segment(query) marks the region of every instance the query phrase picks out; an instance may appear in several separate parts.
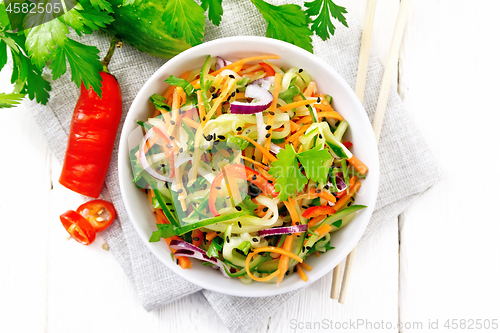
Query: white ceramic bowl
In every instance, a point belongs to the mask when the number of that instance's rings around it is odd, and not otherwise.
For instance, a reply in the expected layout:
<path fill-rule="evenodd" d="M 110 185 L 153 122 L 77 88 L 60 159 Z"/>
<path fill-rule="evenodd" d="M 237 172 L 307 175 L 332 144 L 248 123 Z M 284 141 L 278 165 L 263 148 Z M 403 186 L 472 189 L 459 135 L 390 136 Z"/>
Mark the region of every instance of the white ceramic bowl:
<path fill-rule="evenodd" d="M 120 185 L 123 198 L 129 217 L 139 235 L 149 249 L 163 264 L 183 278 L 203 288 L 230 295 L 250 297 L 260 297 L 281 294 L 309 285 L 325 275 L 343 260 L 359 241 L 368 223 L 373 211 L 377 195 L 379 179 L 379 164 L 377 148 L 371 125 L 365 111 L 353 91 L 341 76 L 326 63 L 307 51 L 287 43 L 262 37 L 231 37 L 208 42 L 192 48 L 175 57 L 163 65 L 146 83 L 139 92 L 129 110 L 121 135 L 118 164 Z M 250 56 L 264 54 L 278 54 L 282 58 L 272 61 L 279 66 L 304 68 L 317 83 L 318 91 L 333 96 L 335 109 L 343 115 L 350 125 L 347 135 L 354 144 L 352 152 L 368 166 L 370 170 L 356 198 L 356 203 L 367 205 L 366 209 L 360 211 L 353 222 L 332 235 L 331 244 L 336 248 L 318 257 L 312 255 L 306 260 L 313 268 L 307 273 L 309 280 L 304 283 L 297 274 L 288 275 L 278 288 L 276 284 L 254 283 L 245 286 L 236 279 L 227 279 L 218 271 L 206 266 L 195 260 L 191 269 L 182 269 L 172 261 L 170 251 L 164 242 L 152 243 L 148 241 L 152 232 L 156 230 L 155 219 L 148 205 L 147 197 L 132 184 L 132 174 L 128 154 L 128 136 L 136 126 L 136 120 L 145 120 L 153 113 L 153 107 L 148 98 L 154 93 L 162 94 L 168 88 L 165 79 L 170 75 L 180 76 L 184 71 L 201 67 L 208 54 L 233 61 Z"/>

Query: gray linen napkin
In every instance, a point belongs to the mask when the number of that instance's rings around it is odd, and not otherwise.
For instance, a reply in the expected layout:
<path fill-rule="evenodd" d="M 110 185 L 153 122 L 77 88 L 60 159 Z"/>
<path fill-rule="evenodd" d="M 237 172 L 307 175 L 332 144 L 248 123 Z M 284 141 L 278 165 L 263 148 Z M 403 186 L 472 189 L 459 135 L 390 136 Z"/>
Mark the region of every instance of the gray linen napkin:
<path fill-rule="evenodd" d="M 372 234 L 385 222 L 396 216 L 438 180 L 439 173 L 431 153 L 406 111 L 394 87 L 391 92 L 380 142 L 380 155 L 381 171 L 379 195 L 374 214 L 361 241 Z M 119 218 L 103 235 L 111 250 L 123 267 L 136 289 L 144 308 L 149 311 L 200 290 L 200 288 L 182 279 L 167 269 L 157 258 L 153 256 L 139 238 L 126 214 L 119 189 L 117 170 L 117 142 L 102 197 L 112 201 L 117 209 Z M 26 103 L 44 132 L 50 146 L 59 160 L 63 161 L 71 115 L 80 92 L 66 75 L 52 84 L 51 100 L 46 107 L 30 101 Z M 203 290 L 203 294 L 231 332 L 247 333 L 261 321 L 268 319 L 286 301 L 299 291 L 266 298 L 246 298 L 229 296 Z M 334 37 L 325 43 L 314 37 L 315 54 L 327 62 L 342 75 L 354 89 L 361 34 L 361 30 L 351 14 L 347 14 L 349 30 L 339 24 Z M 145 82 L 165 61 L 145 54 L 127 45 L 116 52 L 109 67 L 120 83 L 123 95 L 124 118 L 136 94 Z M 207 22 L 205 41 L 230 36 L 253 35 L 265 36 L 265 22 L 250 1 L 225 0 L 224 5 L 224 18 L 220 28 Z M 381 63 L 373 56 L 370 60 L 364 103 L 368 116 L 372 119 L 375 108 L 383 71 Z M 101 50 L 108 50 L 109 38 L 102 33 L 82 38 L 85 43 L 96 45 Z M 301 5 L 303 1 L 279 0 L 272 3 L 277 4 L 296 2 Z"/>

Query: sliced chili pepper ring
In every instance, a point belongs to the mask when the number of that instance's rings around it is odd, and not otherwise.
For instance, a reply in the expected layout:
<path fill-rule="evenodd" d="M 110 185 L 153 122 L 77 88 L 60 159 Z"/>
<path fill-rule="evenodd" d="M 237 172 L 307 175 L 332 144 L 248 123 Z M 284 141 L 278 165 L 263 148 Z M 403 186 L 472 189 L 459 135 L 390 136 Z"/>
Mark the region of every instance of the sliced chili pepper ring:
<path fill-rule="evenodd" d="M 93 200 L 80 205 L 77 210 L 77 213 L 84 217 L 92 226 L 96 232 L 100 232 L 104 230 L 111 225 L 116 218 L 117 214 L 113 204 L 107 201 L 103 200 Z"/>
<path fill-rule="evenodd" d="M 82 244 L 87 245 L 91 244 L 95 240 L 96 232 L 92 226 L 83 216 L 73 210 L 69 210 L 60 216 L 60 219 L 63 225 L 73 239 L 77 241 Z"/>

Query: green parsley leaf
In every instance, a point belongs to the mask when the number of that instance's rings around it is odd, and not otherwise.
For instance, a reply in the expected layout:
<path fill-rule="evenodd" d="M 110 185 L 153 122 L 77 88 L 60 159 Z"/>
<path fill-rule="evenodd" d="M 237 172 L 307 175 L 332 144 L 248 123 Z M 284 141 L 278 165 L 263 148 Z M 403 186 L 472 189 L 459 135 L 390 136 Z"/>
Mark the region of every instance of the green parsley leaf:
<path fill-rule="evenodd" d="M 330 35 L 333 36 L 335 32 L 335 27 L 332 22 L 331 17 L 337 20 L 345 26 L 348 27 L 348 25 L 345 17 L 343 14 L 347 13 L 346 8 L 337 5 L 331 0 L 316 0 L 309 2 L 305 2 L 305 6 L 309 8 L 305 11 L 310 17 L 317 16 L 313 21 L 311 28 L 321 39 L 325 41 L 330 38 Z"/>
<path fill-rule="evenodd" d="M 7 62 L 7 44 L 2 40 L 4 39 L 0 39 L 0 72 L 6 64 Z"/>
<path fill-rule="evenodd" d="M 7 94 L 3 93 L 0 93 L 0 108 L 11 108 L 20 103 L 24 97 L 25 96 L 24 94 L 14 93 Z"/>
<path fill-rule="evenodd" d="M 101 89 L 102 85 L 101 78 L 99 72 L 103 69 L 99 59 L 99 51 L 96 47 L 85 45 L 69 38 L 64 45 L 58 47 L 54 53 L 54 58 L 49 67 L 52 71 L 54 81 L 66 72 L 66 58 L 71 68 L 71 80 L 79 87 L 83 81 L 84 86 L 88 89 L 92 87 L 95 92 L 100 96 L 102 91 Z"/>
<path fill-rule="evenodd" d="M 157 109 L 163 109 L 167 111 L 171 111 L 170 107 L 166 102 L 166 98 L 161 95 L 157 94 L 152 94 L 154 95 L 150 96 L 150 101 L 154 104 Z"/>
<path fill-rule="evenodd" d="M 88 0 L 81 0 L 75 7 L 58 18 L 62 22 L 74 29 L 80 37 L 82 33 L 91 34 L 95 30 L 102 28 L 114 21 L 114 18 L 112 17 L 110 12 L 101 10 L 94 8 Z"/>
<path fill-rule="evenodd" d="M 39 69 L 43 68 L 50 57 L 50 54 L 55 50 L 57 46 L 64 45 L 67 39 L 66 35 L 69 31 L 66 25 L 62 22 L 56 19 L 50 21 L 32 28 L 29 32 L 26 38 L 26 48 L 33 64 Z"/>
<path fill-rule="evenodd" d="M 288 4 L 279 6 L 272 5 L 262 0 L 251 0 L 261 13 L 268 24 L 266 32 L 266 36 L 288 42 L 300 47 L 312 53 L 313 49 L 311 36 L 312 32 L 308 27 L 310 22 L 310 18 L 306 14 L 299 5 Z"/>
<path fill-rule="evenodd" d="M 157 226 L 158 230 L 153 232 L 150 238 L 149 242 L 159 242 L 162 238 L 166 238 L 171 237 L 176 235 L 176 232 L 172 224 L 157 224 Z"/>
<path fill-rule="evenodd" d="M 328 151 L 329 150 L 321 149 L 320 150 L 320 146 L 315 146 L 315 147 L 307 151 L 302 152 L 297 154 L 297 157 L 304 168 L 307 178 L 308 178 L 319 183 L 323 183 L 323 184 L 327 182 L 329 168 L 323 166 L 324 161 L 325 162 L 332 157 Z"/>
<path fill-rule="evenodd" d="M 289 196 L 294 195 L 296 191 L 300 193 L 306 184 L 308 179 L 322 183 L 326 183 L 329 169 L 323 166 L 324 162 L 332 157 L 327 150 L 321 149 L 317 146 L 308 151 L 302 152 L 297 154 L 291 145 L 286 145 L 284 150 L 281 150 L 277 155 L 277 160 L 272 163 L 269 173 L 276 178 L 276 188 L 279 192 L 279 199 L 283 201 L 288 199 Z M 303 175 L 299 167 L 298 162 L 299 160 L 305 171 L 306 176 Z"/>
<path fill-rule="evenodd" d="M 208 7 L 208 17 L 212 22 L 214 25 L 219 26 L 220 23 L 222 18 L 223 12 L 222 4 L 222 0 L 201 0 L 201 7 L 206 11 Z"/>
<path fill-rule="evenodd" d="M 34 98 L 39 103 L 46 104 L 49 98 L 50 84 L 42 76 L 42 71 L 37 68 L 26 55 L 28 53 L 24 48 L 26 41 L 24 34 L 16 35 L 17 34 L 6 33 L 6 36 L 15 43 L 16 47 L 12 47 L 9 45 L 11 51 L 13 63 L 13 71 L 11 77 L 11 83 L 16 84 L 15 92 L 19 93 L 28 94 L 29 98 L 33 100 Z M 7 41 L 3 37 L 2 40 Z"/>
<path fill-rule="evenodd" d="M 112 7 L 110 3 L 108 1 L 104 0 L 90 0 L 90 2 L 94 8 L 98 10 L 100 9 L 108 12 L 113 13 Z"/>
<path fill-rule="evenodd" d="M 210 258 L 214 257 L 215 258 L 219 258 L 219 253 L 222 249 L 223 240 L 219 237 L 214 237 L 207 251 L 207 256 Z"/>
<path fill-rule="evenodd" d="M 183 79 L 170 75 L 171 76 L 164 81 L 173 86 L 177 86 L 183 88 L 183 89 L 188 97 L 189 96 L 193 94 L 195 90 L 193 86 L 187 81 Z"/>
<path fill-rule="evenodd" d="M 176 34 L 192 46 L 202 43 L 205 26 L 205 17 L 203 8 L 198 5 L 194 0 L 169 0 L 165 8 L 162 18 L 165 23 L 166 31 L 170 34 Z"/>
<path fill-rule="evenodd" d="M 279 192 L 279 199 L 282 201 L 288 200 L 288 197 L 294 195 L 296 191 L 301 191 L 307 183 L 307 179 L 300 170 L 294 149 L 291 145 L 286 145 L 284 149 L 277 154 L 277 160 L 272 163 L 272 167 L 270 168 L 269 173 L 276 178 L 276 188 Z"/>

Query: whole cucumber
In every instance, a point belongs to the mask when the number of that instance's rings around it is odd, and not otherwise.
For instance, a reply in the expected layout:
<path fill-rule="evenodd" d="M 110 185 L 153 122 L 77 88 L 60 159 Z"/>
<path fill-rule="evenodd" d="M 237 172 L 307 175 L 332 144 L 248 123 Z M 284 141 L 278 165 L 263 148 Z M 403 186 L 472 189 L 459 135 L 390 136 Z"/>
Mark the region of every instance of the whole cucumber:
<path fill-rule="evenodd" d="M 104 29 L 107 33 L 118 38 L 136 48 L 153 56 L 168 59 L 191 47 L 182 39 L 173 34 L 167 34 L 165 22 L 161 19 L 168 0 L 143 0 L 140 4 L 123 6 L 123 0 L 109 0 L 113 8 L 115 21 L 113 22 Z"/>

